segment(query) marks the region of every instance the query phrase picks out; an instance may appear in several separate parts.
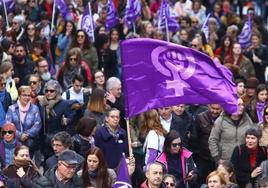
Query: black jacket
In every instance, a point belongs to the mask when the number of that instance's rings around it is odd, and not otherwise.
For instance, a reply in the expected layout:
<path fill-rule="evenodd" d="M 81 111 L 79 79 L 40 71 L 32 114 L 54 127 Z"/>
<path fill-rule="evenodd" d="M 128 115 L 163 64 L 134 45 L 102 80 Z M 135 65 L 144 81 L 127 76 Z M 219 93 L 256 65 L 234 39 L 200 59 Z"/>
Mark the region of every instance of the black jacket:
<path fill-rule="evenodd" d="M 234 168 L 238 185 L 242 188 L 247 184 L 249 183 L 253 183 L 254 181 L 255 180 L 251 178 L 251 174 L 253 170 L 261 164 L 262 161 L 266 160 L 266 151 L 264 148 L 260 147 L 259 147 L 257 152 L 256 163 L 254 169 L 252 169 L 251 170 L 250 163 L 250 155 L 249 150 L 244 143 L 243 145 L 237 146 L 234 150 L 231 159 L 231 161 L 234 166 Z"/>
<path fill-rule="evenodd" d="M 56 175 L 55 174 L 56 168 L 53 168 L 49 170 L 45 173 L 45 175 L 36 180 L 35 181 L 34 188 L 58 188 L 57 183 Z M 82 179 L 75 174 L 70 181 L 70 186 L 65 188 L 84 188 Z"/>

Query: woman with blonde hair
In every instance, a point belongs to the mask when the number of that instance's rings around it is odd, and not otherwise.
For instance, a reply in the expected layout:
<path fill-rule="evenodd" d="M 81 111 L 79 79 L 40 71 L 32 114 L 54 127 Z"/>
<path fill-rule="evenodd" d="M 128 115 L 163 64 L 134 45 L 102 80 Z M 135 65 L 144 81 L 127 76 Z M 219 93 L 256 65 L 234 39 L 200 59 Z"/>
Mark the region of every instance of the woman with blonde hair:
<path fill-rule="evenodd" d="M 209 175 L 208 175 L 206 180 L 207 184 L 207 187 L 210 188 L 224 188 L 226 184 L 225 180 L 222 174 L 216 171 L 211 172 Z"/>
<path fill-rule="evenodd" d="M 146 165 L 154 161 L 161 152 L 162 152 L 165 139 L 166 131 L 163 127 L 160 122 L 160 118 L 157 111 L 155 110 L 151 110 L 146 112 L 145 111 L 144 117 L 145 115 L 145 120 L 143 125 L 141 127 L 141 134 L 143 135 L 147 135 L 145 141 L 144 145 L 145 157 L 145 163 Z"/>

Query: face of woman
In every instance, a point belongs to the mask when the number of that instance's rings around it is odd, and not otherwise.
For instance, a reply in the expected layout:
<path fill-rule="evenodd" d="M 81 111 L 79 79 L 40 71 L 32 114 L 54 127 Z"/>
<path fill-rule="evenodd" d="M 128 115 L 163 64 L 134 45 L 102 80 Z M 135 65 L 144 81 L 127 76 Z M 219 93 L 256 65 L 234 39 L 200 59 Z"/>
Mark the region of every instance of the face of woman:
<path fill-rule="evenodd" d="M 29 151 L 28 149 L 23 149 L 19 150 L 17 155 L 16 155 L 13 157 L 17 160 L 30 160 L 30 156 Z"/>
<path fill-rule="evenodd" d="M 114 41 L 118 41 L 119 37 L 119 35 L 117 31 L 115 29 L 111 34 L 111 40 Z"/>
<path fill-rule="evenodd" d="M 222 166 L 224 165 L 219 165 L 217 169 L 217 171 L 223 175 L 226 181 L 226 182 L 230 182 L 230 178 L 232 174 L 228 174 L 230 173 Z"/>
<path fill-rule="evenodd" d="M 15 137 L 15 132 L 13 130 L 5 129 L 3 130 L 2 131 L 2 135 L 4 140 L 8 143 L 12 142 Z"/>
<path fill-rule="evenodd" d="M 239 82 L 241 83 L 238 83 L 236 89 L 237 87 L 237 93 L 241 95 L 243 95 L 245 91 L 245 84 L 243 82 Z"/>
<path fill-rule="evenodd" d="M 95 81 L 97 85 L 103 85 L 105 81 L 104 74 L 101 72 L 96 72 L 94 76 L 95 77 Z"/>
<path fill-rule="evenodd" d="M 147 24 L 145 29 L 147 34 L 151 35 L 153 32 L 153 27 L 151 23 L 149 23 Z"/>
<path fill-rule="evenodd" d="M 265 118 L 265 122 L 268 122 L 268 107 L 264 112 Z"/>
<path fill-rule="evenodd" d="M 258 96 L 257 96 L 259 101 L 262 102 L 266 102 L 267 100 L 267 90 L 262 90 L 264 91 L 260 91 L 258 94 Z"/>
<path fill-rule="evenodd" d="M 180 39 L 183 41 L 187 41 L 188 39 L 188 33 L 185 31 L 181 31 L 180 35 Z"/>
<path fill-rule="evenodd" d="M 256 136 L 252 135 L 247 135 L 246 138 L 246 146 L 250 149 L 252 149 L 257 148 L 258 144 L 258 140 Z"/>
<path fill-rule="evenodd" d="M 84 44 L 85 40 L 85 36 L 84 32 L 78 32 L 77 35 L 77 42 L 79 45 Z"/>
<path fill-rule="evenodd" d="M 170 145 L 171 149 L 170 150 L 171 154 L 178 154 L 180 152 L 182 145 L 181 139 L 180 138 L 176 138 L 178 139 L 174 139 L 171 143 L 171 147 Z"/>
<path fill-rule="evenodd" d="M 224 45 L 225 47 L 229 47 L 231 43 L 230 42 L 229 38 L 226 38 L 224 41 Z"/>
<path fill-rule="evenodd" d="M 71 66 L 76 66 L 77 64 L 77 57 L 74 55 L 69 57 L 69 61 Z"/>
<path fill-rule="evenodd" d="M 32 25 L 28 25 L 27 29 L 27 33 L 29 36 L 33 36 L 35 33 L 35 26 L 31 24 Z"/>
<path fill-rule="evenodd" d="M 258 47 L 260 43 L 260 39 L 256 36 L 252 36 L 251 40 L 252 46 L 257 48 Z"/>
<path fill-rule="evenodd" d="M 164 182 L 166 186 L 166 188 L 175 188 L 175 181 L 174 183 L 173 178 L 169 177 L 168 177 L 164 179 Z"/>
<path fill-rule="evenodd" d="M 21 104 L 25 106 L 26 105 L 27 105 L 31 98 L 31 90 L 29 89 L 30 90 L 26 90 L 21 93 L 19 97 L 19 100 Z"/>
<path fill-rule="evenodd" d="M 69 21 L 66 25 L 66 31 L 71 33 L 72 29 L 73 31 L 73 26 Z"/>
<path fill-rule="evenodd" d="M 212 176 L 208 179 L 208 188 L 221 188 L 222 186 L 220 181 L 220 177 L 216 175 Z"/>
<path fill-rule="evenodd" d="M 97 170 L 99 164 L 99 160 L 97 156 L 93 154 L 92 155 L 88 155 L 87 160 L 88 170 L 92 172 Z"/>
<path fill-rule="evenodd" d="M 57 94 L 56 90 L 52 87 L 47 87 L 45 90 L 45 95 L 47 99 L 48 100 L 52 100 L 56 98 Z"/>

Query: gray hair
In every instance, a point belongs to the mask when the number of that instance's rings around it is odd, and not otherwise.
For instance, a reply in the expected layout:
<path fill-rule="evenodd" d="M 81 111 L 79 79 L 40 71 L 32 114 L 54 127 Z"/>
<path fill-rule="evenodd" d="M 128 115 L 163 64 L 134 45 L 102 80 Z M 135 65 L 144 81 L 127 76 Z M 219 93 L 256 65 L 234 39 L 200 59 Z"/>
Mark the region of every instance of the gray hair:
<path fill-rule="evenodd" d="M 58 141 L 62 143 L 63 146 L 67 148 L 71 148 L 73 145 L 73 140 L 70 134 L 65 131 L 61 131 L 61 132 L 56 133 L 53 137 L 51 141 L 52 145 L 54 141 Z"/>
<path fill-rule="evenodd" d="M 50 80 L 47 82 L 46 83 L 44 87 L 44 91 L 45 90 L 49 87 L 51 87 L 56 90 L 57 94 L 61 94 L 62 93 L 62 89 L 58 81 L 54 80 Z"/>
<path fill-rule="evenodd" d="M 121 81 L 117 78 L 115 77 L 111 77 L 107 80 L 106 85 L 106 90 L 108 91 L 112 90 L 115 86 L 117 84 L 121 85 Z"/>

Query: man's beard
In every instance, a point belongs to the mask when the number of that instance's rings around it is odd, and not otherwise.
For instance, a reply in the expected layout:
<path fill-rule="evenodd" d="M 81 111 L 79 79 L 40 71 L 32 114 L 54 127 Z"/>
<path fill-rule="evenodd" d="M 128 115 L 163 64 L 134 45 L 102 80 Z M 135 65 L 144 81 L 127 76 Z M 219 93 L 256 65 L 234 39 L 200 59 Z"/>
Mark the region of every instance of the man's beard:
<path fill-rule="evenodd" d="M 47 81 L 51 79 L 51 75 L 49 71 L 48 71 L 44 73 L 41 73 L 40 76 L 41 77 L 43 81 Z"/>
<path fill-rule="evenodd" d="M 18 62 L 20 62 L 24 60 L 25 56 L 14 56 L 14 59 Z"/>

